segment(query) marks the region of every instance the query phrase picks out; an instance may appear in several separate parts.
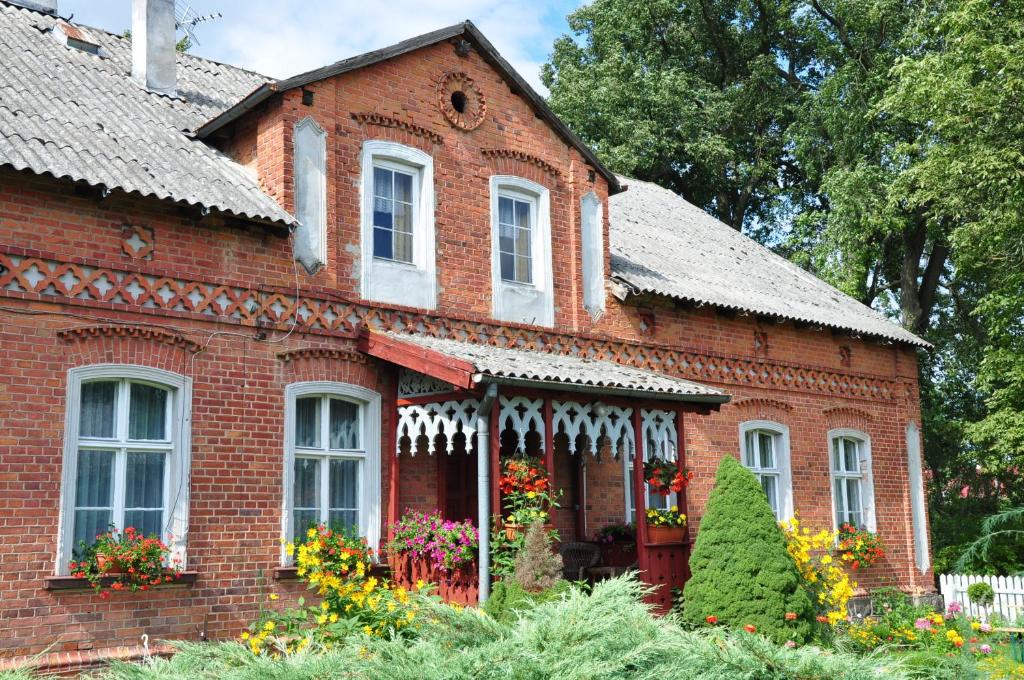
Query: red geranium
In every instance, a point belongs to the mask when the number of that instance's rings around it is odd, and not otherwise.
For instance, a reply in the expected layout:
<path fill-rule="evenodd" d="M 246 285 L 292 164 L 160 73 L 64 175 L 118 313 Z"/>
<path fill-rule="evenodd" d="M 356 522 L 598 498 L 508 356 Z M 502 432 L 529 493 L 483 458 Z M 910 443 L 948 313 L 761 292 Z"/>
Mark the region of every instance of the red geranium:
<path fill-rule="evenodd" d="M 655 493 L 666 496 L 672 493 L 680 493 L 689 483 L 693 476 L 692 471 L 680 470 L 676 464 L 654 456 L 644 464 L 644 476 L 648 484 Z"/>
<path fill-rule="evenodd" d="M 756 627 L 751 624 L 747 624 L 743 626 L 744 630 L 749 633 L 755 633 L 756 631 Z"/>
<path fill-rule="evenodd" d="M 717 617 L 713 615 L 710 615 L 706 617 L 706 622 L 709 624 L 713 625 L 717 623 L 718 621 Z"/>

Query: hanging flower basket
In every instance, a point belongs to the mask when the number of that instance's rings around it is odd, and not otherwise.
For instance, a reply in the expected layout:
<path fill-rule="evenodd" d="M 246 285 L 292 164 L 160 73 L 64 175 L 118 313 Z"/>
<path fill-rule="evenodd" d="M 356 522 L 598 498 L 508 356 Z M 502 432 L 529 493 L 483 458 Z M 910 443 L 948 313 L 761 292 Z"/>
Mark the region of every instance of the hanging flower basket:
<path fill-rule="evenodd" d="M 680 470 L 675 463 L 666 461 L 658 456 L 654 456 L 644 464 L 644 478 L 652 491 L 666 497 L 671 493 L 679 493 L 688 486 L 694 475 L 692 471 Z"/>

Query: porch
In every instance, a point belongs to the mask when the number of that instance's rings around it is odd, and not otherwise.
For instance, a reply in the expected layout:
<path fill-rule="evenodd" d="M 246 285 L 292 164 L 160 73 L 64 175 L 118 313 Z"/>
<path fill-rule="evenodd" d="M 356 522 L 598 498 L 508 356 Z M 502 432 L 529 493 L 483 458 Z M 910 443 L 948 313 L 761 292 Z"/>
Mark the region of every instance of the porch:
<path fill-rule="evenodd" d="M 399 366 L 396 392 L 392 405 L 396 427 L 383 438 L 388 470 L 387 515 L 393 522 L 408 505 L 418 510 L 438 509 L 448 520 L 472 519 L 480 534 L 479 560 L 472 568 L 432 574 L 426 566 L 391 556 L 394 578 L 412 583 L 419 579 L 438 583 L 442 597 L 467 604 L 485 600 L 491 585 L 490 542 L 492 518 L 503 516 L 504 500 L 498 484 L 502 462 L 515 455 L 539 458 L 550 474 L 552 487 L 561 492 L 560 507 L 552 511 L 550 521 L 563 543 L 589 541 L 602 526 L 643 518 L 649 502 L 676 505 L 688 515 L 685 488 L 669 497 L 651 496 L 644 475 L 644 462 L 656 457 L 684 471 L 686 464 L 686 419 L 708 414 L 730 398 L 726 394 L 706 386 L 602 360 L 474 344 L 453 339 L 371 332 L 361 338 L 361 351 Z M 679 541 L 655 541 L 645 521 L 636 521 L 636 565 L 644 581 L 656 587 L 652 602 L 663 612 L 671 605 L 673 589 L 682 587 L 688 576 L 689 532 Z"/>

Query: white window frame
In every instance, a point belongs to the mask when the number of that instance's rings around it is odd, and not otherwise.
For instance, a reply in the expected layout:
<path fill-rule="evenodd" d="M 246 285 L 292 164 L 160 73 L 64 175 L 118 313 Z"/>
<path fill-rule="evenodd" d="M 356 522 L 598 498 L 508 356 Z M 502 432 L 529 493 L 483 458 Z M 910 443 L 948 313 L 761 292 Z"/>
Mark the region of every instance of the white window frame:
<path fill-rule="evenodd" d="M 747 467 L 760 480 L 762 474 L 768 474 L 777 477 L 776 491 L 778 508 L 776 517 L 780 521 L 787 521 L 794 516 L 794 502 L 792 484 L 792 475 L 789 428 L 777 422 L 764 420 L 754 420 L 741 423 L 739 429 L 740 463 Z M 774 439 L 775 468 L 771 470 L 762 470 L 759 466 L 752 468 L 747 465 L 747 434 L 752 431 L 769 433 Z"/>
<path fill-rule="evenodd" d="M 837 517 L 837 500 L 835 496 L 835 482 L 837 478 L 851 479 L 859 479 L 860 496 L 863 521 L 863 528 L 873 533 L 877 530 L 872 465 L 871 442 L 870 438 L 865 432 L 853 429 L 840 428 L 828 431 L 828 466 L 830 474 L 830 495 L 832 499 L 832 519 L 835 529 L 839 529 L 840 523 Z M 858 444 L 858 456 L 859 472 L 855 474 L 851 473 L 837 472 L 835 468 L 833 455 L 835 442 L 839 438 L 856 440 Z M 844 484 L 844 494 L 846 488 Z"/>
<path fill-rule="evenodd" d="M 554 325 L 554 311 L 550 201 L 550 191 L 542 185 L 520 177 L 505 175 L 494 175 L 490 179 L 491 234 L 492 248 L 492 311 L 494 319 L 550 327 Z M 531 247 L 532 283 L 524 283 L 504 280 L 501 276 L 499 238 L 499 199 L 502 195 L 519 200 L 530 200 L 535 207 L 534 222 L 531 226 Z"/>
<path fill-rule="evenodd" d="M 600 319 L 605 310 L 605 270 L 603 216 L 603 206 L 596 193 L 590 191 L 581 200 L 582 255 L 583 293 L 584 307 L 594 321 Z"/>
<path fill-rule="evenodd" d="M 293 132 L 293 177 L 295 204 L 295 214 L 299 224 L 293 236 L 296 259 L 300 261 L 311 275 L 327 262 L 327 217 L 326 150 L 327 134 L 312 117 L 307 117 L 295 124 Z M 302 198 L 305 193 L 309 194 L 315 206 L 309 205 Z M 313 167 L 311 172 L 301 166 L 308 161 Z"/>
<path fill-rule="evenodd" d="M 361 208 L 361 294 L 363 299 L 425 309 L 437 309 L 437 293 L 435 211 L 433 160 L 430 155 L 418 149 L 388 141 L 370 140 L 363 143 L 361 154 L 360 204 Z M 375 257 L 373 239 L 374 165 L 413 174 L 412 263 Z"/>
<path fill-rule="evenodd" d="M 381 491 L 380 456 L 381 416 L 381 397 L 379 393 L 361 386 L 337 382 L 316 381 L 289 384 L 285 389 L 285 421 L 282 526 L 282 536 L 286 543 L 294 538 L 292 515 L 293 501 L 294 467 L 296 457 L 315 457 L 324 459 L 360 460 L 362 468 L 361 482 L 358 487 L 360 524 L 359 531 L 376 555 L 380 543 Z M 296 450 L 295 441 L 296 401 L 304 397 L 320 397 L 335 398 L 356 403 L 361 407 L 360 438 L 362 445 L 361 453 L 353 451 L 337 452 L 322 450 Z M 321 497 L 326 507 L 328 477 L 320 469 Z M 326 442 L 324 429 L 329 426 L 326 418 L 321 417 L 321 441 Z M 282 565 L 288 565 L 291 560 L 282 547 L 281 557 Z"/>
<path fill-rule="evenodd" d="M 152 444 L 152 450 L 168 452 L 164 483 L 164 535 L 160 537 L 169 545 L 171 558 L 180 560 L 182 568 L 187 568 L 186 550 L 189 515 L 189 489 L 191 458 L 191 378 L 160 369 L 135 365 L 115 364 L 101 364 L 73 368 L 68 371 L 65 414 L 65 425 L 58 537 L 55 570 L 56 575 L 67 575 L 74 550 L 73 537 L 76 499 L 78 451 L 81 444 L 105 450 L 126 448 L 124 444 L 110 440 L 79 437 L 81 389 L 83 383 L 101 381 L 125 381 L 145 383 L 169 390 L 170 408 L 168 428 L 170 442 Z M 113 520 L 123 511 L 124 495 L 124 480 L 122 471 L 115 475 L 113 494 Z M 118 416 L 126 428 L 128 403 L 119 397 L 116 408 L 123 411 Z M 128 448 L 139 450 L 150 447 L 133 442 Z"/>

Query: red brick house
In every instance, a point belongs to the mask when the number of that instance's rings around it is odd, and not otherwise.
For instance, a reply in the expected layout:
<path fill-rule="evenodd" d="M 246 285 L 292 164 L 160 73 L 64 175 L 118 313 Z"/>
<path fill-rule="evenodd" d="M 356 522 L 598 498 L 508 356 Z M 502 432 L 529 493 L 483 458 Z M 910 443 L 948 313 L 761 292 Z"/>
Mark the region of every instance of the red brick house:
<path fill-rule="evenodd" d="M 60 20 L 54 0 L 0 2 L 0 576 L 0 658 L 52 651 L 38 663 L 66 666 L 139 653 L 139 640 L 233 637 L 269 591 L 288 597 L 302 593 L 280 545 L 308 521 L 345 521 L 378 547 L 405 506 L 475 519 L 485 530 L 499 503 L 495 471 L 502 457 L 523 449 L 545 458 L 564 497 L 553 519 L 564 541 L 583 540 L 662 498 L 643 493 L 641 457 L 663 455 L 696 472 L 692 485 L 675 501 L 688 509 L 693 538 L 721 455 L 737 455 L 759 476 L 776 514 L 826 528 L 848 519 L 878 532 L 890 550 L 884 562 L 861 575 L 861 585 L 933 591 L 923 496 L 916 352 L 927 344 L 661 188 L 611 174 L 468 21 L 282 81 L 173 51 L 174 25 L 166 0 L 136 0 L 132 44 L 119 36 Z M 186 566 L 181 583 L 102 601 L 67 574 L 73 546 L 111 523 L 164 534 Z M 688 544 L 653 544 L 640 522 L 638 565 L 651 583 L 683 584 Z"/>

